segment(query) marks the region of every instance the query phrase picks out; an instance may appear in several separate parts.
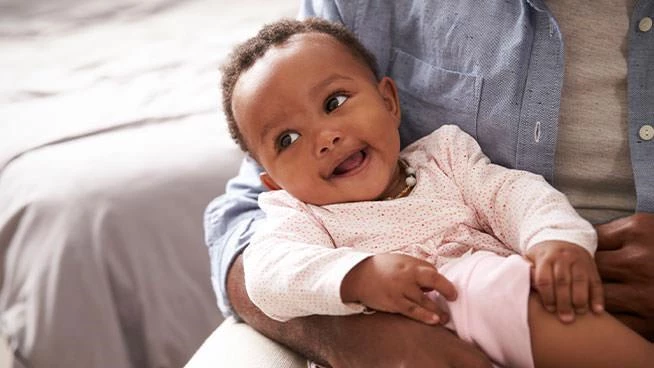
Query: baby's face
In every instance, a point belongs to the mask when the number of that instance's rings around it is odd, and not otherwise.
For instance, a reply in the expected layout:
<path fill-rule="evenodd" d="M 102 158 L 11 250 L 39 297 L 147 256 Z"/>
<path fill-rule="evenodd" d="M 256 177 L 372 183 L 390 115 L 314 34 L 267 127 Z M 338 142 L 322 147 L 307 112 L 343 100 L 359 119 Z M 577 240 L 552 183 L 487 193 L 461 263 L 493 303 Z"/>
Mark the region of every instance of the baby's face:
<path fill-rule="evenodd" d="M 239 78 L 234 89 L 232 107 L 238 126 L 251 152 L 268 173 L 267 184 L 272 187 L 281 187 L 300 200 L 317 205 L 379 199 L 397 188 L 392 188 L 399 173 L 397 161 L 400 149 L 399 132 L 400 114 L 397 94 L 393 81 L 386 77 L 377 83 L 372 72 L 343 45 L 330 36 L 317 33 L 294 35 L 284 45 L 272 48 Z"/>

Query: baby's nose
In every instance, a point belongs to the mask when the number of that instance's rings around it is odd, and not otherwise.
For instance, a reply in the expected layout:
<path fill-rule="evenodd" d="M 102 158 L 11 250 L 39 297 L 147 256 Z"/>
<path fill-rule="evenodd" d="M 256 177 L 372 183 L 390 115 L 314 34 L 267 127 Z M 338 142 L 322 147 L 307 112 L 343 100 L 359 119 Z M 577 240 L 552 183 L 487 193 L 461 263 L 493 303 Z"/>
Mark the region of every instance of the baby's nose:
<path fill-rule="evenodd" d="M 318 151 L 319 155 L 323 155 L 333 149 L 341 140 L 341 135 L 336 132 L 326 132 L 321 135 L 321 141 L 318 147 Z"/>

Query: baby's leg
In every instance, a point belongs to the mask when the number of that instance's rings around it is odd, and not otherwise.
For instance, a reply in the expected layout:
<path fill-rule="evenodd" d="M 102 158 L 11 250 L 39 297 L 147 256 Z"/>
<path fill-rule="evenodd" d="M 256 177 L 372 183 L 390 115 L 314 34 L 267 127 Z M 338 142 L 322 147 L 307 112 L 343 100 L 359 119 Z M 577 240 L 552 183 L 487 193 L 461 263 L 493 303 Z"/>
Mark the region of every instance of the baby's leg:
<path fill-rule="evenodd" d="M 566 324 L 559 321 L 556 314 L 547 312 L 544 308 L 537 294 L 532 292 L 529 299 L 529 308 L 528 315 L 532 344 L 532 351 L 536 368 L 545 368 L 549 367 L 600 368 L 604 367 L 611 368 L 618 367 L 625 368 L 654 367 L 654 346 L 607 313 L 603 313 L 599 315 L 592 313 L 576 316 L 574 323 Z"/>

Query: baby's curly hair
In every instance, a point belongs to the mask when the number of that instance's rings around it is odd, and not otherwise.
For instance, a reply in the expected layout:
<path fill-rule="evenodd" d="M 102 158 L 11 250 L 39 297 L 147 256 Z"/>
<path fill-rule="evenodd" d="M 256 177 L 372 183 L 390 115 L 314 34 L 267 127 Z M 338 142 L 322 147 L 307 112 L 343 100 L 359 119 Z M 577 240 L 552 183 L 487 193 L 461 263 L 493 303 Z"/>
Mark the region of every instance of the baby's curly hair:
<path fill-rule="evenodd" d="M 293 35 L 307 33 L 320 33 L 328 35 L 334 38 L 349 49 L 354 56 L 370 68 L 373 73 L 377 78 L 377 67 L 375 58 L 347 28 L 340 24 L 331 22 L 318 18 L 308 18 L 301 21 L 297 20 L 285 19 L 266 25 L 253 37 L 241 44 L 236 46 L 221 68 L 222 74 L 222 99 L 223 109 L 231 136 L 243 151 L 247 152 L 248 148 L 237 125 L 232 109 L 233 91 L 236 83 L 242 74 L 246 71 L 272 47 L 282 45 Z"/>

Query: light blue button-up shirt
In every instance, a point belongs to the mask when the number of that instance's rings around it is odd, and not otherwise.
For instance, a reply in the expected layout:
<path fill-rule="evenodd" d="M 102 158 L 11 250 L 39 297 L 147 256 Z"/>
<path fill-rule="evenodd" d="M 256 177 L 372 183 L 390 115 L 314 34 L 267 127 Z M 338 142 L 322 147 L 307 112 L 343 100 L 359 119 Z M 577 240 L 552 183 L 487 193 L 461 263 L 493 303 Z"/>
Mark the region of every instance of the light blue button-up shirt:
<path fill-rule="evenodd" d="M 477 139 L 483 150 L 495 163 L 540 174 L 552 183 L 563 70 L 563 41 L 557 23 L 542 0 L 470 0 L 448 1 L 306 0 L 301 8 L 300 17 L 318 16 L 346 24 L 377 58 L 380 73 L 392 77 L 398 86 L 402 108 L 401 138 L 403 147 L 445 124 L 456 124 Z M 638 211 L 654 212 L 654 140 L 646 141 L 638 135 L 643 125 L 654 125 L 654 29 L 645 33 L 639 30 L 638 23 L 645 15 L 654 18 L 654 0 L 639 0 L 630 20 L 628 66 L 629 140 L 636 187 Z M 205 218 L 206 239 L 211 257 L 212 279 L 221 310 L 227 315 L 233 314 L 226 296 L 225 280 L 231 263 L 247 245 L 250 237 L 263 215 L 257 204 L 257 194 L 264 190 L 258 176 L 260 170 L 252 160 L 245 159 L 238 176 L 228 183 L 226 193 L 208 206 Z"/>

